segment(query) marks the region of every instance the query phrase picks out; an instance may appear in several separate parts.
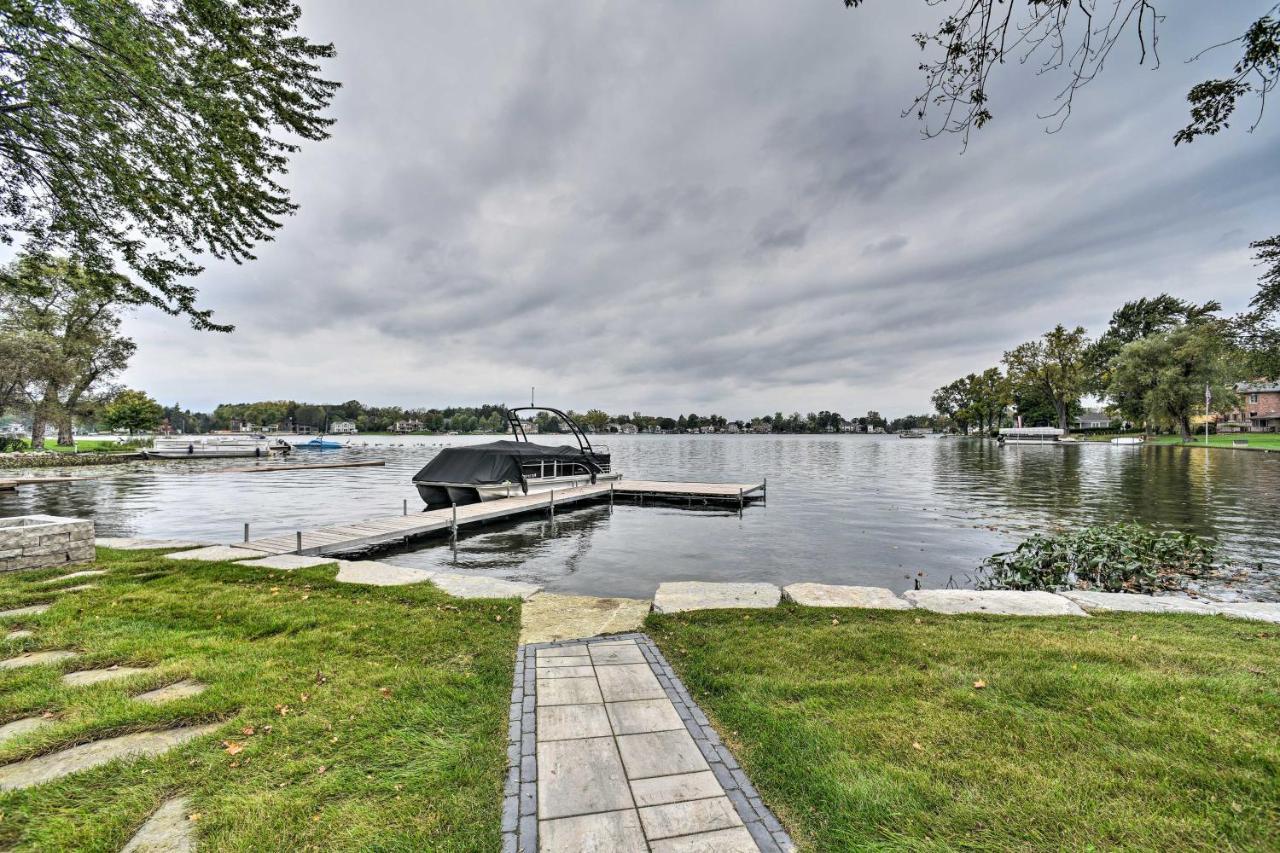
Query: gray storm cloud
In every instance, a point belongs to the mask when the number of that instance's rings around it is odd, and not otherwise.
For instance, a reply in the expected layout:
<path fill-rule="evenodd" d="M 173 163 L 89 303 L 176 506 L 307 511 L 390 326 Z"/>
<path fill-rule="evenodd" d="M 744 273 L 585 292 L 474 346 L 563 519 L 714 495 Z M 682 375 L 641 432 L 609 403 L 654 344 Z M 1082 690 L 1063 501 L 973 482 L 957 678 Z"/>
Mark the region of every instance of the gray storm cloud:
<path fill-rule="evenodd" d="M 544 401 L 622 411 L 716 411 L 733 418 L 777 410 L 925 410 L 933 386 L 995 363 L 1003 350 L 1061 321 L 1100 329 L 1120 301 L 1165 290 L 1241 308 L 1255 287 L 1247 242 L 1274 233 L 1278 121 L 1174 150 L 1170 138 L 1185 119 L 1185 89 L 1220 69 L 1209 60 L 1180 62 L 1208 43 L 1236 35 L 1258 4 L 1234 2 L 1170 13 L 1161 44 L 1167 62 L 1155 74 L 1121 53 L 1082 95 L 1069 125 L 1052 135 L 1035 115 L 1052 109 L 1055 83 L 1020 68 L 1006 68 L 992 84 L 997 120 L 962 153 L 958 139 L 921 140 L 915 121 L 898 117 L 920 85 L 910 35 L 941 13 L 918 3 L 879 3 L 851 13 L 839 3 L 460 4 L 307 2 L 302 23 L 311 36 L 336 42 L 340 55 L 327 72 L 342 82 L 333 139 L 304 149 L 287 177 L 301 210 L 250 265 L 212 265 L 198 280 L 206 304 L 239 328 L 230 338 L 193 333 L 167 318 L 142 313 L 129 323 L 142 348 L 125 380 L 187 407 L 274 397 L 430 405 L 524 399 L 533 384 Z"/>

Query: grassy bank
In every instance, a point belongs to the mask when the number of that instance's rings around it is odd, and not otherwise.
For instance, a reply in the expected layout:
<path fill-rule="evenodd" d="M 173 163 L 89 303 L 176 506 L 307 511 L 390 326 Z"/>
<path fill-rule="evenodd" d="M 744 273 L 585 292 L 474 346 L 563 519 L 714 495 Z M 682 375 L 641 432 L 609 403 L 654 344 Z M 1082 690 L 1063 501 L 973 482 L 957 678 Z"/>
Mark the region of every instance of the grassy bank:
<path fill-rule="evenodd" d="M 104 453 L 115 452 L 130 453 L 137 452 L 139 446 L 150 446 L 150 440 L 128 443 L 107 439 L 96 439 L 76 440 L 74 446 L 57 445 L 56 439 L 45 438 L 43 445 L 43 450 L 61 453 Z M 32 448 L 31 440 L 24 440 L 22 444 L 22 450 L 29 452 Z"/>
<path fill-rule="evenodd" d="M 231 564 L 177 563 L 149 554 L 100 551 L 98 564 L 108 575 L 66 583 L 96 583 L 95 589 L 53 597 L 35 581 L 50 571 L 0 577 L 0 609 L 53 599 L 54 608 L 19 623 L 35 636 L 7 642 L 8 652 L 70 648 L 84 653 L 79 660 L 0 673 L 0 721 L 51 712 L 58 724 L 0 746 L 0 761 L 5 763 L 98 738 L 181 723 L 224 721 L 222 729 L 159 758 L 107 765 L 29 790 L 0 793 L 0 845 L 6 849 L 119 849 L 157 805 L 178 792 L 192 797 L 202 849 L 274 850 L 387 849 L 471 850 L 498 848 L 507 712 L 519 613 L 518 601 L 460 601 L 427 586 L 371 587 L 335 583 L 333 566 L 293 572 L 248 569 Z M 114 664 L 156 668 L 126 681 L 71 688 L 59 683 L 60 672 Z M 138 703 L 130 695 L 189 677 L 210 685 L 201 695 L 157 706 Z"/>
<path fill-rule="evenodd" d="M 1248 441 L 1247 447 L 1234 449 L 1251 449 L 1280 450 L 1280 434 L 1272 433 L 1251 433 L 1229 434 L 1209 435 L 1208 446 L 1213 447 L 1233 449 L 1234 441 Z M 1184 443 L 1178 435 L 1157 435 L 1147 439 L 1146 444 L 1160 445 L 1205 446 L 1205 436 L 1201 434 Z M 1113 438 L 1121 436 L 1130 437 L 1142 437 L 1142 432 L 1133 433 L 1093 435 L 1081 434 L 1073 434 L 1074 440 L 1089 442 L 1108 442 Z"/>
<path fill-rule="evenodd" d="M 1275 626 L 1207 617 L 1123 615 L 1070 618 L 961 617 L 908 612 L 822 610 L 790 606 L 763 612 L 723 611 L 649 618 L 649 630 L 733 747 L 759 790 L 804 847 L 811 850 L 892 849 L 1278 849 L 1280 843 L 1280 635 Z"/>

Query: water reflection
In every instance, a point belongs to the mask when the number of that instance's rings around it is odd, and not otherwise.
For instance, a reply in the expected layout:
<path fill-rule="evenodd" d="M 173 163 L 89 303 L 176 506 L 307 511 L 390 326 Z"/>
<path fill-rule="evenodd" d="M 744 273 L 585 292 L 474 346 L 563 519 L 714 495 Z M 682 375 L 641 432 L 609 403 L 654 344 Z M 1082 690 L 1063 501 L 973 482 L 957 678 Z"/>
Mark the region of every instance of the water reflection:
<path fill-rule="evenodd" d="M 736 481 L 769 479 L 769 502 L 743 513 L 618 504 L 612 516 L 604 504 L 558 512 L 554 527 L 536 516 L 462 536 L 455 554 L 446 539 L 387 558 L 394 562 L 532 580 L 566 591 L 645 596 L 666 579 L 816 580 L 909 588 L 918 576 L 925 587 L 963 581 L 983 557 L 1016 543 L 1029 532 L 1121 519 L 1172 526 L 1216 539 L 1233 562 L 1249 569 L 1244 586 L 1252 594 L 1280 598 L 1280 531 L 1274 509 L 1280 496 L 1280 455 L 1173 447 L 1051 446 L 1002 447 L 988 441 L 854 436 L 610 436 L 615 463 L 630 478 Z M 102 535 L 184 537 L 227 542 L 240 538 L 243 522 L 261 536 L 401 512 L 402 501 L 421 507 L 409 478 L 437 452 L 445 438 L 363 439 L 368 445 L 298 458 L 328 461 L 386 459 L 386 467 L 325 470 L 302 473 L 238 473 L 247 461 L 154 463 L 67 470 L 90 481 L 0 493 L 0 516 L 35 512 L 93 516 Z M 487 438 L 455 437 L 450 443 L 484 442 Z"/>

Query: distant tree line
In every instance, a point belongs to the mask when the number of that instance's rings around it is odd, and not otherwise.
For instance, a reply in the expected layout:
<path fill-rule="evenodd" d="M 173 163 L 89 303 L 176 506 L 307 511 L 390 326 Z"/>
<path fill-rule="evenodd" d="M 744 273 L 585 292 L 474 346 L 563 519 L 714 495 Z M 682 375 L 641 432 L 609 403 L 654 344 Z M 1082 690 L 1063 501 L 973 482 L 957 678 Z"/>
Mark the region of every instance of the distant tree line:
<path fill-rule="evenodd" d="M 1084 328 L 1059 325 L 1037 339 L 1017 345 L 1004 354 L 1001 365 L 969 374 L 935 390 L 932 399 L 936 410 L 963 433 L 973 428 L 985 433 L 1020 418 L 1023 426 L 1055 426 L 1068 431 L 1085 395 L 1097 397 L 1116 420 L 1141 425 L 1148 431 L 1169 429 L 1189 438 L 1193 416 L 1224 413 L 1239 406 L 1236 382 L 1276 375 L 1278 357 L 1269 312 L 1254 311 L 1234 317 L 1220 317 L 1221 305 L 1213 300 L 1200 305 L 1165 294 L 1128 302 L 1115 311 L 1105 332 L 1093 341 Z"/>

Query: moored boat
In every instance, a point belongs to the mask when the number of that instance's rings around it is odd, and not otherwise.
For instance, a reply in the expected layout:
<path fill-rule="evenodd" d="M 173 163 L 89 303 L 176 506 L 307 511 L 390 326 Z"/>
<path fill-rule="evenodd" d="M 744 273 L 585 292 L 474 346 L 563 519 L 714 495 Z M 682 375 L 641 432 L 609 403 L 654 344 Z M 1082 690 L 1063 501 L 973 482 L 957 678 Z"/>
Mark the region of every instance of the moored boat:
<path fill-rule="evenodd" d="M 1014 427 L 1000 429 L 998 439 L 999 443 L 1030 443 L 1039 444 L 1060 442 L 1065 433 L 1063 429 L 1048 427 Z"/>
<path fill-rule="evenodd" d="M 925 433 L 914 429 L 911 429 L 898 433 L 898 437 L 906 439 L 925 438 Z"/>
<path fill-rule="evenodd" d="M 1139 445 L 1144 443 L 1144 438 L 1140 436 L 1120 436 L 1122 437 L 1111 438 L 1110 443 L 1114 445 Z"/>
<path fill-rule="evenodd" d="M 565 412 L 545 407 L 522 407 L 506 412 L 513 439 L 466 446 L 446 447 L 413 477 L 413 481 L 428 508 L 461 505 L 621 479 L 621 474 L 612 470 L 608 447 L 592 444 L 578 425 Z M 577 447 L 544 445 L 530 442 L 517 413 L 531 410 L 548 412 L 558 417 L 577 440 Z"/>
<path fill-rule="evenodd" d="M 142 453 L 149 458 L 222 458 L 259 457 L 287 453 L 290 448 L 283 442 L 255 434 L 239 435 L 209 435 L 171 436 L 155 438 L 152 448 L 143 449 Z"/>
<path fill-rule="evenodd" d="M 293 447 L 297 449 L 317 450 L 332 449 L 340 449 L 344 447 L 344 444 L 318 436 L 305 442 L 294 443 Z"/>

